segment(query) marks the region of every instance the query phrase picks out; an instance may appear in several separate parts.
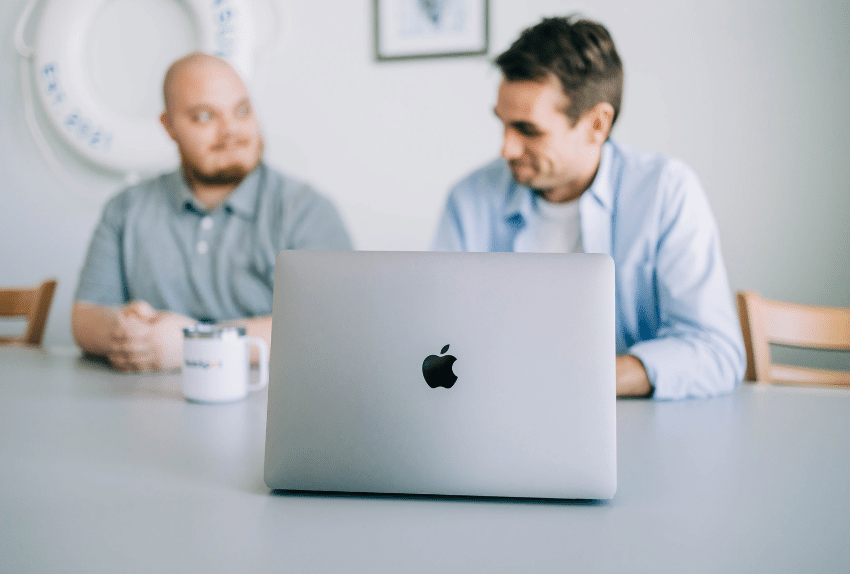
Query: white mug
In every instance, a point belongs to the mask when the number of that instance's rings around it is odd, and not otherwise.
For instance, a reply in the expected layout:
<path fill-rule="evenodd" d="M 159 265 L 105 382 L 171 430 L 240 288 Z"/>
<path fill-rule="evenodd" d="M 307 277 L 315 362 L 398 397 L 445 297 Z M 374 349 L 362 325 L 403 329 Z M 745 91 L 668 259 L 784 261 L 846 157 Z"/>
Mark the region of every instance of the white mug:
<path fill-rule="evenodd" d="M 265 388 L 268 383 L 268 369 L 269 349 L 264 340 L 246 336 L 245 327 L 217 327 L 213 325 L 200 323 L 192 327 L 184 329 L 182 380 L 182 393 L 187 400 L 195 402 L 212 403 L 234 402 L 246 398 L 249 392 Z M 259 366 L 258 381 L 250 382 L 250 345 L 256 345 L 259 351 Z"/>

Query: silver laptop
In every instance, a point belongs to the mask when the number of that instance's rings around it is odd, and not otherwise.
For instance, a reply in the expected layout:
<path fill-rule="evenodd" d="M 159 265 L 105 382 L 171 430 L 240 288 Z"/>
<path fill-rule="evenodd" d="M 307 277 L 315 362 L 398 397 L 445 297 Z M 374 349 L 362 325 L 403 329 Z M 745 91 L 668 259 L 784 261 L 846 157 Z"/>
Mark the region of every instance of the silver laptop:
<path fill-rule="evenodd" d="M 264 480 L 269 488 L 299 491 L 584 499 L 610 499 L 616 491 L 616 446 L 614 264 L 608 255 L 574 254 L 283 251 L 276 260 Z"/>

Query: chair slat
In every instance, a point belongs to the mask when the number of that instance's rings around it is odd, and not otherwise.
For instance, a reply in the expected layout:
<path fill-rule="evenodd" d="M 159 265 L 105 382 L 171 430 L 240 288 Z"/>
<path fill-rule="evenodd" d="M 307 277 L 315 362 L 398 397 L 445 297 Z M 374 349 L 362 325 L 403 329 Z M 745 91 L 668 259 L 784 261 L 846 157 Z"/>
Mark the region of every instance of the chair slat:
<path fill-rule="evenodd" d="M 37 346 L 41 345 L 48 316 L 57 283 L 53 278 L 45 281 L 37 287 L 14 289 L 5 288 L 0 290 L 0 317 L 7 318 L 25 317 L 27 321 L 25 331 L 21 337 L 6 337 L 0 338 L 0 343 L 4 344 Z"/>
<path fill-rule="evenodd" d="M 771 355 L 770 344 L 777 344 L 809 349 L 827 349 L 841 351 L 850 351 L 850 308 L 828 307 L 790 303 L 766 299 L 752 291 L 742 291 L 737 294 L 739 316 L 747 354 L 747 380 L 811 385 L 816 384 L 850 386 L 850 372 L 843 371 L 774 364 Z"/>

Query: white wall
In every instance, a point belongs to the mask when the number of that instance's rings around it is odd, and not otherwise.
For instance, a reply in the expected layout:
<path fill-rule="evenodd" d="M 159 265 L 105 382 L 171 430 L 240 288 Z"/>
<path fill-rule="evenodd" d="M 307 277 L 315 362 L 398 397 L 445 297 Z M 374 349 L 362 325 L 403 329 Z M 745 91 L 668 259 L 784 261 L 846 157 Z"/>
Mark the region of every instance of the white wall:
<path fill-rule="evenodd" d="M 255 100 L 264 125 L 269 163 L 311 182 L 336 201 L 359 249 L 427 249 L 448 187 L 465 173 L 498 153 L 500 129 L 491 112 L 499 75 L 489 62 L 524 29 L 544 16 L 578 11 L 607 25 L 619 47 L 626 69 L 626 100 L 613 137 L 633 145 L 677 155 L 691 164 L 702 178 L 720 226 L 732 289 L 754 288 L 766 296 L 822 304 L 850 306 L 850 162 L 847 157 L 850 128 L 850 15 L 846 1 L 761 0 L 708 2 L 649 0 L 637 4 L 621 1 L 491 0 L 491 57 L 380 63 L 373 61 L 372 0 L 280 0 L 288 11 L 290 27 L 283 51 L 260 65 L 253 85 Z M 122 185 L 119 179 L 85 165 L 69 152 L 58 150 L 61 165 L 79 182 L 74 192 L 48 169 L 25 123 L 19 57 L 10 38 L 27 0 L 7 0 L 0 5 L 0 31 L 6 40 L 0 50 L 0 191 L 0 284 L 34 283 L 52 274 L 60 281 L 48 328 L 47 344 L 70 345 L 69 314 L 76 277 L 103 199 Z"/>

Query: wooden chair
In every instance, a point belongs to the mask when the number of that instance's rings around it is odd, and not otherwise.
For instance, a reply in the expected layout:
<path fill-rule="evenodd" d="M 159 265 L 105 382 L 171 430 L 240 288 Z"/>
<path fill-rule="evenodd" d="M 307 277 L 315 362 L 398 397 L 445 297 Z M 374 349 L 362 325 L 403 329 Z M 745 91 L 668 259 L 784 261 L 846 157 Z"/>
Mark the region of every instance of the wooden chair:
<path fill-rule="evenodd" d="M 827 385 L 850 386 L 850 372 L 837 370 L 818 369 L 772 363 L 770 344 L 812 349 L 824 349 L 850 351 L 850 308 L 827 307 L 796 304 L 766 299 L 751 291 L 737 292 L 738 310 L 747 353 L 746 380 L 809 385 Z"/>
<path fill-rule="evenodd" d="M 53 278 L 45 281 L 38 286 L 29 288 L 0 288 L 0 318 L 25 318 L 27 323 L 23 336 L 17 337 L 0 336 L 0 344 L 40 346 L 43 338 L 45 327 L 57 282 Z"/>

